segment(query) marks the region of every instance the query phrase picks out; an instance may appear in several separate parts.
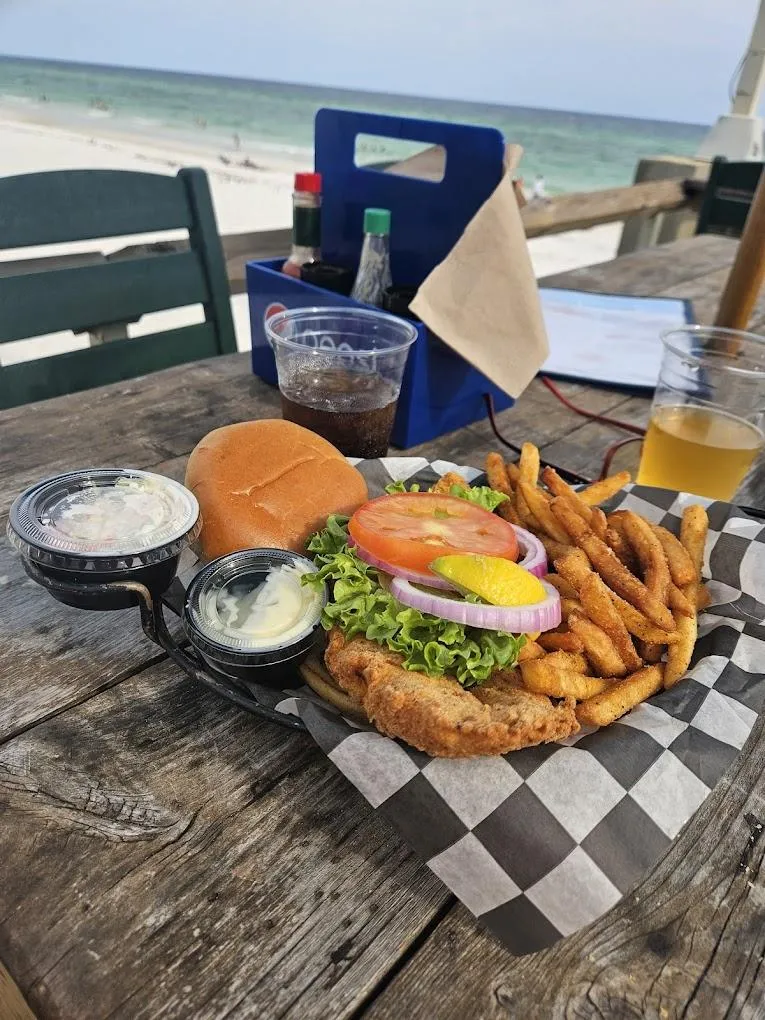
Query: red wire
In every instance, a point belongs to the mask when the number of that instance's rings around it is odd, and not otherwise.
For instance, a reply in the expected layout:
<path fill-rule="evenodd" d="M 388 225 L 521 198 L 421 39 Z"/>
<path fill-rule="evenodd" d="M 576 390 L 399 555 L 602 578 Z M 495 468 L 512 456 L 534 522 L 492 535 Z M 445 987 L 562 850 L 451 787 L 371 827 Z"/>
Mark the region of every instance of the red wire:
<path fill-rule="evenodd" d="M 540 380 L 557 399 L 569 410 L 589 420 L 612 426 L 632 433 L 632 437 L 613 443 L 607 448 L 601 469 L 600 478 L 606 477 L 614 456 L 619 449 L 644 437 L 647 431 L 643 428 L 608 416 L 588 411 L 579 407 L 569 400 L 549 378 L 543 375 L 539 375 Z M 491 395 L 487 393 L 485 397 L 491 427 L 498 439 L 516 453 L 520 453 L 520 448 L 506 439 L 501 433 L 496 422 L 495 411 Z M 584 477 L 557 467 L 558 472 L 568 480 L 577 483 L 583 483 L 587 481 Z"/>
<path fill-rule="evenodd" d="M 588 411 L 579 407 L 562 394 L 556 385 L 547 376 L 539 375 L 540 380 L 561 403 L 573 412 L 587 419 L 616 427 L 632 433 L 637 436 L 645 436 L 646 429 L 603 415 Z"/>
<path fill-rule="evenodd" d="M 628 438 L 618 441 L 608 447 L 602 465 L 600 476 L 601 479 L 606 478 L 614 456 L 618 450 L 629 444 L 640 441 L 642 437 L 638 436 L 633 436 Z"/>

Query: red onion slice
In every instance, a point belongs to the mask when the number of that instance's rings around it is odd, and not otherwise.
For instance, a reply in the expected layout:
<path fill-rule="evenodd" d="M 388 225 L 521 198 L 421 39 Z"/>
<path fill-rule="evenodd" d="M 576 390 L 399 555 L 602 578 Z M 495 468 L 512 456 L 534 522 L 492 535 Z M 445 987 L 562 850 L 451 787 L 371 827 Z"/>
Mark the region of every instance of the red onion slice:
<path fill-rule="evenodd" d="M 547 596 L 543 601 L 522 606 L 506 607 L 472 603 L 456 600 L 420 590 L 398 575 L 392 579 L 391 592 L 398 601 L 414 609 L 458 623 L 478 628 L 516 634 L 541 632 L 555 629 L 561 622 L 561 606 L 559 593 L 547 582 L 541 581 Z"/>
<path fill-rule="evenodd" d="M 548 572 L 548 564 L 545 547 L 537 537 L 525 529 L 512 525 L 523 556 L 518 561 L 519 565 L 535 576 L 541 578 Z"/>
<path fill-rule="evenodd" d="M 425 585 L 431 588 L 442 590 L 456 591 L 457 589 L 449 582 L 430 572 L 426 573 L 400 567 L 396 565 L 383 560 L 375 556 L 365 548 L 356 543 L 348 543 L 359 558 L 369 565 L 388 574 L 399 577 L 417 584 Z"/>

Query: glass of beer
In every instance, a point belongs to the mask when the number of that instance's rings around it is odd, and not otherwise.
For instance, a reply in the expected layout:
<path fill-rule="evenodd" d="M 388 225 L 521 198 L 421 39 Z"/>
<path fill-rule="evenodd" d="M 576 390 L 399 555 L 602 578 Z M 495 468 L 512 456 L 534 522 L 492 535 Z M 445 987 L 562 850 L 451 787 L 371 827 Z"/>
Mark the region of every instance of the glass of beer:
<path fill-rule="evenodd" d="M 643 445 L 637 480 L 639 484 L 678 490 L 727 501 L 731 499 L 762 449 L 765 439 L 765 338 L 750 333 L 714 327 L 691 326 L 662 333 L 664 351 L 648 429 Z"/>

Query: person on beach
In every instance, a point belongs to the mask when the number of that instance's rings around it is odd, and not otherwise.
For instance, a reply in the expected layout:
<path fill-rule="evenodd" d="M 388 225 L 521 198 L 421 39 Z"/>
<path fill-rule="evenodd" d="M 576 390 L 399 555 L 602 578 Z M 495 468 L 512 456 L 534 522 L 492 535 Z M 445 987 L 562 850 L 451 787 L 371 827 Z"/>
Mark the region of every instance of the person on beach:
<path fill-rule="evenodd" d="M 544 178 L 541 174 L 537 174 L 533 183 L 531 198 L 533 200 L 543 201 L 547 200 L 546 187 Z"/>

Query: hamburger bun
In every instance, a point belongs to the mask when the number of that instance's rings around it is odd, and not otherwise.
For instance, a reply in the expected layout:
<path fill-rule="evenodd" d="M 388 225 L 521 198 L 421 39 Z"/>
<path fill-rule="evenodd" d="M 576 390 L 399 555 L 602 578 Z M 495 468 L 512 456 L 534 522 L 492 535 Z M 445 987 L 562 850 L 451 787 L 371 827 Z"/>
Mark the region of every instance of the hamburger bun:
<path fill-rule="evenodd" d="M 190 455 L 184 482 L 199 501 L 203 523 L 200 541 L 205 558 L 210 559 L 244 548 L 274 547 L 305 553 L 305 544 L 310 535 L 324 526 L 329 515 L 335 513 L 350 515 L 369 497 L 364 477 L 327 441 L 299 425 L 284 420 L 263 420 L 234 424 L 214 430 L 202 439 Z"/>

